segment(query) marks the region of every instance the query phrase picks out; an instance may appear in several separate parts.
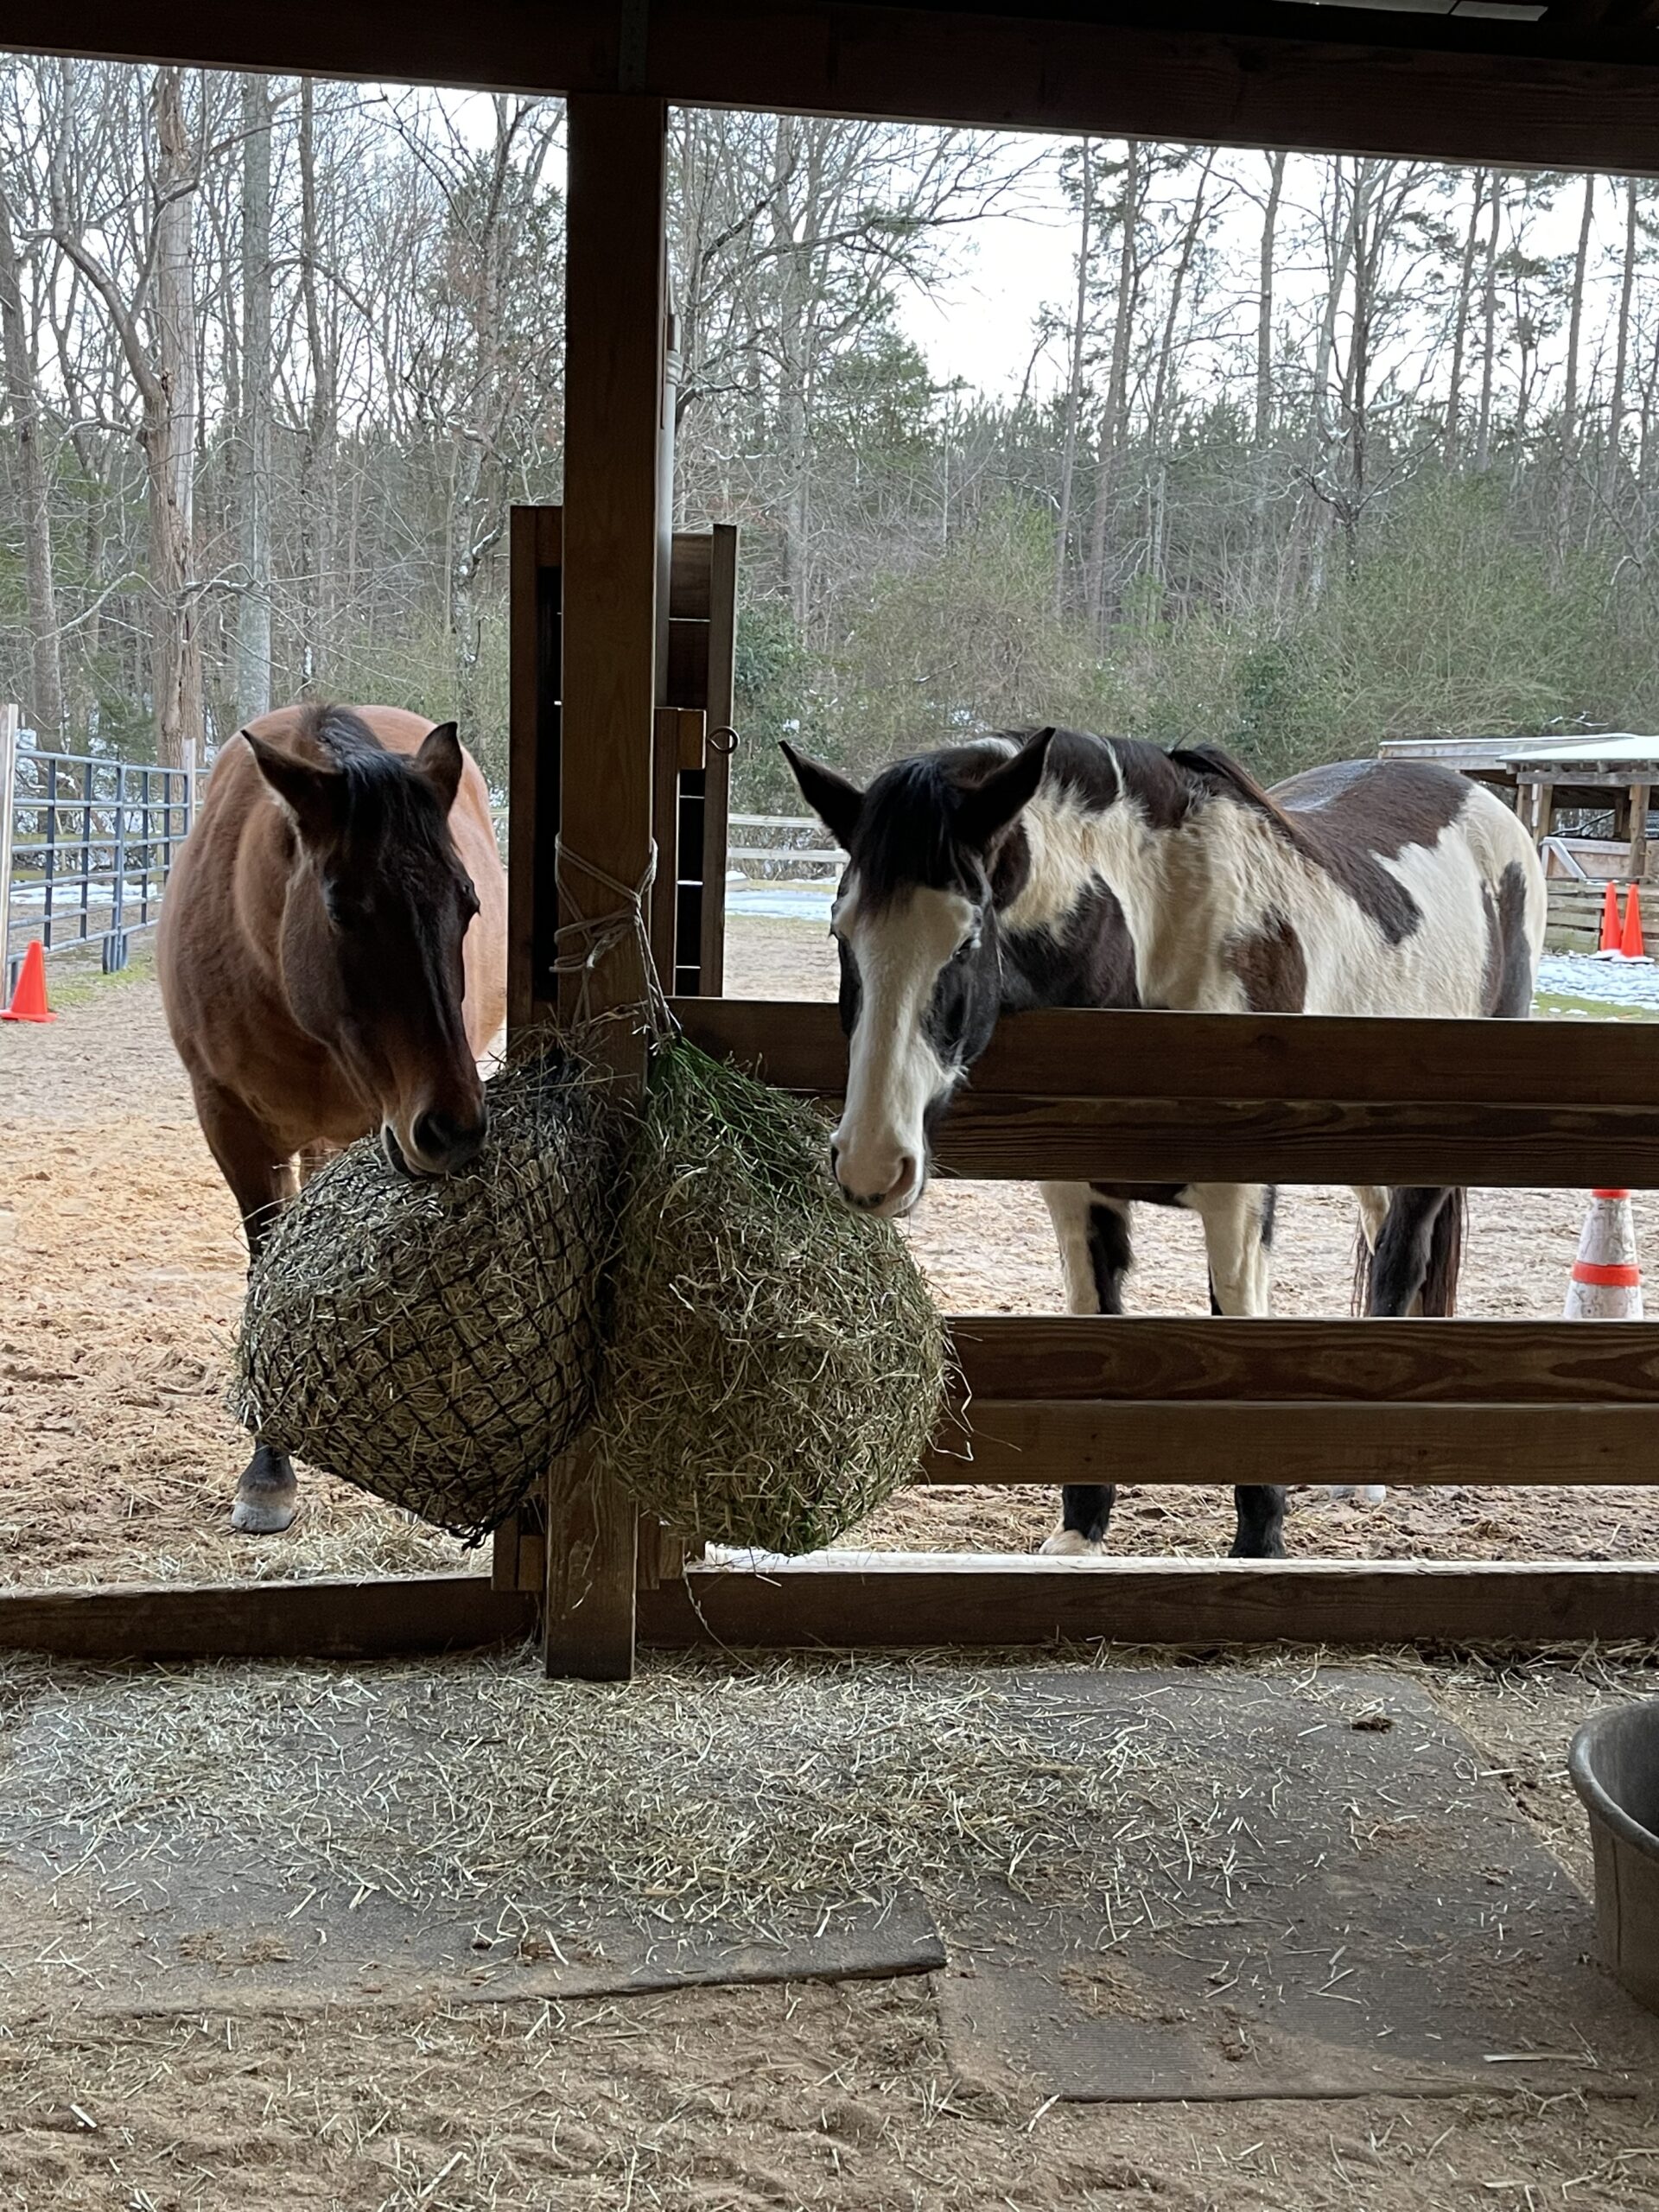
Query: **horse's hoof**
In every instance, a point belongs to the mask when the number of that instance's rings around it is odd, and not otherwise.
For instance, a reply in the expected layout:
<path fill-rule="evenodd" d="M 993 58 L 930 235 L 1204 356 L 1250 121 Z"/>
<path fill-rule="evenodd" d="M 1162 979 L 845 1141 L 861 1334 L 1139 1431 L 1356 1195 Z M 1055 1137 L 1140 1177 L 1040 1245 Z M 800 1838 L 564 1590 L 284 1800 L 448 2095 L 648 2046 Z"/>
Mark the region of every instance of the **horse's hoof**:
<path fill-rule="evenodd" d="M 1040 1554 L 1052 1556 L 1091 1556 L 1103 1554 L 1106 1549 L 1104 1539 L 1090 1539 L 1078 1530 L 1062 1529 L 1052 1533 L 1044 1541 L 1039 1548 Z"/>
<path fill-rule="evenodd" d="M 252 1500 L 238 1496 L 233 1505 L 231 1519 L 232 1529 L 240 1533 L 259 1535 L 274 1535 L 286 1531 L 296 1517 L 298 1503 L 294 1499 Z"/>

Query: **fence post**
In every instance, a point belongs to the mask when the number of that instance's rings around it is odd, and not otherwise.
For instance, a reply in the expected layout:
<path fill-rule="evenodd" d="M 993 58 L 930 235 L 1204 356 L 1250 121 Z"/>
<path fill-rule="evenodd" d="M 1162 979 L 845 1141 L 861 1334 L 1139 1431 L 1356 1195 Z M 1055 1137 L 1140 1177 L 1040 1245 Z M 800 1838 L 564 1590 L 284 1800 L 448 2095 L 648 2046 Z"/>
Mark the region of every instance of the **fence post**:
<path fill-rule="evenodd" d="M 117 762 L 114 817 L 113 874 L 110 927 L 105 938 L 102 965 L 105 974 L 118 972 L 127 965 L 124 915 L 126 860 L 126 763 Z"/>
<path fill-rule="evenodd" d="M 16 704 L 0 705 L 0 985 L 4 997 L 10 998 L 12 985 L 10 953 L 15 817 L 16 767 L 20 710 Z"/>

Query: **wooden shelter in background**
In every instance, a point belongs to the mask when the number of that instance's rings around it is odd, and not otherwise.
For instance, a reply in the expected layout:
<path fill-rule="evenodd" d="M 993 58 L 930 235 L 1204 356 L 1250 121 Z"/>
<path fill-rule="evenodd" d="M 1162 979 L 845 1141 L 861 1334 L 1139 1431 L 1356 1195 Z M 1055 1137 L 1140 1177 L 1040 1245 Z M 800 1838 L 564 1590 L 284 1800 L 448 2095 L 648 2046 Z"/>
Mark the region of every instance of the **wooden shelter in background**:
<path fill-rule="evenodd" d="M 1595 950 L 1599 943 L 1605 888 L 1609 882 L 1647 884 L 1655 858 L 1653 810 L 1659 786 L 1659 736 L 1606 733 L 1584 739 L 1427 738 L 1387 741 L 1379 748 L 1384 757 L 1433 760 L 1488 785 L 1507 799 L 1530 829 L 1544 864 L 1549 894 L 1549 946 L 1559 950 Z M 1643 918 L 1648 951 L 1659 950 L 1659 916 Z"/>
<path fill-rule="evenodd" d="M 1651 0 L 1435 0 L 1437 12 L 1268 0 L 474 0 L 467 9 L 408 8 L 405 0 L 296 0 L 282 10 L 227 10 L 194 0 L 12 0 L 5 36 L 41 50 L 563 93 L 569 98 L 566 459 L 563 514 L 519 520 L 514 537 L 514 1013 L 524 1021 L 571 995 L 555 952 L 594 925 L 594 1000 L 626 1011 L 645 994 L 642 938 L 613 924 L 682 821 L 698 775 L 708 828 L 708 709 L 675 696 L 673 625 L 711 619 L 677 608 L 664 474 L 666 104 L 705 103 L 982 126 L 1659 175 L 1659 35 Z M 1070 1634 L 1157 1641 L 1625 1638 L 1659 1633 L 1659 1569 L 1649 1563 L 1528 1567 L 825 1557 L 751 1567 L 684 1560 L 575 1454 L 551 1471 L 540 1507 L 502 1535 L 494 1575 L 10 1594 L 0 1598 L 0 1643 L 95 1654 L 348 1653 L 474 1642 L 540 1621 L 550 1669 L 596 1676 L 626 1675 L 636 1643 L 1028 1643 Z M 944 1135 L 944 1165 L 976 1176 L 1659 1186 L 1659 1027 L 1583 1025 L 1567 1053 L 1541 1025 L 1061 1012 L 1009 1022 Z M 1659 1461 L 1659 1325 L 957 1319 L 953 1325 L 972 1397 L 976 1464 L 929 1465 L 925 1480 L 1135 1480 L 1649 1481 Z M 722 1001 L 700 921 L 675 935 L 676 973 L 696 967 L 701 994 L 677 1001 L 687 1031 L 806 1096 L 834 1096 L 845 1065 L 833 1008 Z M 617 1056 L 625 1079 L 640 1066 L 623 1026 Z"/>

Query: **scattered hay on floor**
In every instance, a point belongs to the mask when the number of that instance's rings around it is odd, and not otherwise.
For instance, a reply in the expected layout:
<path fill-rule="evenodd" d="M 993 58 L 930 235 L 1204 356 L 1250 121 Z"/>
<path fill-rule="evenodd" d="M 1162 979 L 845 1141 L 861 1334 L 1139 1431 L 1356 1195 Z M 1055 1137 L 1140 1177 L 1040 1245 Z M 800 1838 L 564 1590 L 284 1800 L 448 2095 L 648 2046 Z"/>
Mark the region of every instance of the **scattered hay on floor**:
<path fill-rule="evenodd" d="M 896 1228 L 849 1208 L 829 1181 L 825 1125 L 811 1109 L 676 1039 L 656 1048 L 619 1244 L 611 1348 L 591 1447 L 601 1467 L 672 1529 L 694 1539 L 790 1554 L 827 1546 L 912 1478 L 942 1415 L 950 1364 L 948 1334 L 921 1274 Z"/>
<path fill-rule="evenodd" d="M 627 1686 L 549 1682 L 533 1662 L 505 1658 L 370 1669 L 246 1666 L 77 1681 L 39 1706 L 28 1745 L 9 1772 L 14 1821 L 59 1826 L 73 1803 L 79 1850 L 107 1871 L 137 1878 L 157 1852 L 242 1846 L 300 1895 L 316 1885 L 356 1893 L 365 1881 L 411 1904 L 504 1897 L 578 1929 L 595 1910 L 652 1922 L 810 1930 L 824 1916 L 944 1881 L 1002 1880 L 1062 1905 L 1115 1882 L 1131 1900 L 1147 1855 L 1183 1850 L 1166 1833 L 1172 1793 L 1187 1798 L 1186 1834 L 1195 1841 L 1219 1812 L 1202 1771 L 1182 1777 L 1156 1715 L 1139 1727 L 1058 1731 L 1019 1683 L 908 1662 L 781 1661 L 752 1667 L 690 1658 L 654 1664 Z M 1233 1847 L 1221 1822 L 1216 1855 Z"/>
<path fill-rule="evenodd" d="M 491 1136 L 474 1165 L 443 1178 L 412 1179 L 395 1172 L 373 1139 L 362 1141 L 318 1174 L 278 1222 L 251 1275 L 239 1339 L 232 1410 L 263 1440 L 469 1540 L 483 1535 L 509 1512 L 590 1418 L 601 1361 L 600 1284 L 613 1237 L 620 1127 L 606 1093 L 579 1062 L 552 1050 L 515 1065 L 490 1084 Z"/>

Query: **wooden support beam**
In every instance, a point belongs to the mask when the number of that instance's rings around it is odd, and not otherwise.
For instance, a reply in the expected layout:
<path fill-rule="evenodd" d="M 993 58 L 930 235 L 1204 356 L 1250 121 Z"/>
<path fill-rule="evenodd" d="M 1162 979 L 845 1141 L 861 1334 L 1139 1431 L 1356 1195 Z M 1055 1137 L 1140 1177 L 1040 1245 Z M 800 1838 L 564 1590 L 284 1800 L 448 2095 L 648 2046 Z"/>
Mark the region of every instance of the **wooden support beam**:
<path fill-rule="evenodd" d="M 559 829 L 562 641 L 563 511 L 559 508 L 513 507 L 510 519 L 510 722 L 508 838 L 508 965 L 510 1031 L 520 1030 L 534 1022 L 542 983 L 552 963 L 557 921 L 556 882 L 550 861 L 538 866 L 538 856 L 553 851 Z"/>
<path fill-rule="evenodd" d="M 633 888 L 644 881 L 652 844 L 652 731 L 658 683 L 659 454 L 664 410 L 665 106 L 656 99 L 605 94 L 573 99 L 568 110 L 563 734 L 559 897 L 562 925 L 626 915 Z M 549 1673 L 595 1679 L 624 1678 L 632 1671 L 638 1514 L 578 1447 L 552 1469 L 547 1487 L 544 1650 Z M 645 969 L 638 931 L 621 931 L 592 966 L 561 978 L 561 1009 L 600 1015 L 638 1006 L 645 996 Z M 644 1041 L 637 1026 L 618 1020 L 606 1051 L 620 1078 L 636 1081 L 644 1070 Z M 554 855 L 538 849 L 534 867 L 550 868 Z"/>
<path fill-rule="evenodd" d="M 281 11 L 234 10 L 180 0 L 162 10 L 107 0 L 10 0 L 5 36 L 14 48 L 287 73 L 302 72 L 573 94 L 613 92 L 618 85 L 671 101 L 884 117 L 927 123 L 1357 153 L 1523 168 L 1589 168 L 1650 175 L 1659 172 L 1652 37 L 1639 18 L 1563 23 L 1375 10 L 1361 12 L 1250 0 L 1095 0 L 1086 10 L 1039 0 L 1003 0 L 996 10 L 812 0 L 657 0 L 639 17 L 603 0 L 562 0 L 556 10 L 481 0 L 464 10 L 409 8 L 392 0 L 293 0 Z"/>
<path fill-rule="evenodd" d="M 854 1649 L 1014 1646 L 1097 1638 L 1120 1643 L 1197 1646 L 1284 1642 L 1322 1646 L 1522 1644 L 1659 1637 L 1659 1567 L 1587 1563 L 1448 1565 L 1409 1562 L 1112 1561 L 974 1556 L 831 1553 L 747 1566 L 691 1566 L 683 1579 L 641 1596 L 639 1636 L 645 1645 Z"/>
<path fill-rule="evenodd" d="M 1650 785 L 1639 781 L 1630 786 L 1629 827 L 1630 847 L 1629 865 L 1631 880 L 1639 884 L 1645 877 L 1648 853 L 1648 820 L 1650 800 Z"/>
<path fill-rule="evenodd" d="M 345 1660 L 465 1649 L 527 1637 L 535 1627 L 535 1596 L 498 1590 L 481 1574 L 448 1573 L 410 1577 L 324 1578 L 292 1582 L 243 1580 L 220 1585 L 168 1585 L 0 1591 L 0 1650 L 29 1651 L 96 1661 L 299 1657 Z"/>

